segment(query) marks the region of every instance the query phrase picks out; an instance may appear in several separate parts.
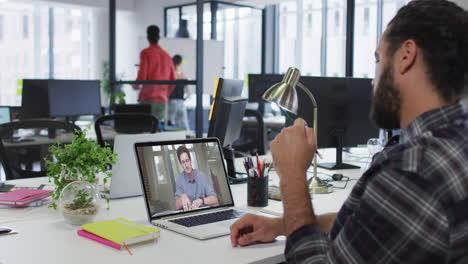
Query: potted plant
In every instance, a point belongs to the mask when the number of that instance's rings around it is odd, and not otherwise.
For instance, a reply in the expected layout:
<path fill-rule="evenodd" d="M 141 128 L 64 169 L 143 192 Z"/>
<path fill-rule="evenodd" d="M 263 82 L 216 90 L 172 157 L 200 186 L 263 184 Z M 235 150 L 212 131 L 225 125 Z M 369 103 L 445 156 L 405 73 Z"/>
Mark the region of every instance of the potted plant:
<path fill-rule="evenodd" d="M 109 165 L 115 164 L 116 159 L 116 155 L 109 146 L 102 147 L 96 142 L 86 138 L 86 131 L 76 131 L 77 134 L 70 144 L 63 145 L 59 143 L 50 147 L 49 151 L 53 158 L 52 160 L 46 160 L 46 165 L 49 181 L 54 183 L 55 189 L 51 196 L 54 201 L 48 206 L 57 209 L 57 201 L 60 199 L 62 192 L 67 185 L 74 181 L 85 182 L 95 185 L 98 183 L 98 174 L 103 174 L 103 183 L 106 184 L 108 180 L 112 175 L 111 171 L 107 169 Z M 71 191 L 70 193 L 76 196 L 71 196 L 73 206 L 68 206 L 67 203 L 61 203 L 61 206 L 67 206 L 71 209 L 86 205 L 85 201 L 91 197 L 86 197 L 83 192 L 75 192 Z M 109 198 L 106 198 L 107 204 L 109 206 Z M 88 187 L 88 195 L 92 196 Z"/>
<path fill-rule="evenodd" d="M 62 190 L 59 201 L 59 207 L 66 223 L 78 225 L 90 222 L 95 218 L 99 210 L 99 195 L 95 185 L 85 181 L 73 181 Z"/>

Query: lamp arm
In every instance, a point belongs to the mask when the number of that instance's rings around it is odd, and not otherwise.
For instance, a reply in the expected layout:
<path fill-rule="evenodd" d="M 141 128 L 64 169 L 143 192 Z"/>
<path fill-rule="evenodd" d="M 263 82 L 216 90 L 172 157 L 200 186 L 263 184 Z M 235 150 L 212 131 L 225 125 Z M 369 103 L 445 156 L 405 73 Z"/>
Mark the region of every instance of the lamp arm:
<path fill-rule="evenodd" d="M 313 123 L 314 132 L 315 140 L 316 145 L 318 146 L 317 135 L 317 122 L 318 110 L 316 101 L 313 95 L 302 83 L 298 82 L 297 81 L 297 86 L 301 88 L 307 95 L 311 101 L 313 105 L 314 109 L 313 118 L 314 118 Z M 313 167 L 313 176 L 312 180 L 313 182 L 315 178 L 316 183 L 319 179 L 317 176 L 317 156 L 314 152 Z"/>
<path fill-rule="evenodd" d="M 297 82 L 297 84 L 296 85 L 302 89 L 307 95 L 312 102 L 312 103 L 315 109 L 316 107 L 317 109 L 317 104 L 315 99 L 313 95 L 310 91 L 310 90 L 306 88 L 307 87 L 302 84 L 303 83 Z"/>

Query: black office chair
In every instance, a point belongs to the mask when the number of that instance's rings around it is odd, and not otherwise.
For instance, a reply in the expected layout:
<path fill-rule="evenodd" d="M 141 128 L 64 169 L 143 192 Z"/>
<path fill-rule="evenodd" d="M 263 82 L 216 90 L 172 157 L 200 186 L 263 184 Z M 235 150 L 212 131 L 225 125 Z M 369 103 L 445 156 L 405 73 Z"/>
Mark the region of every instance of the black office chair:
<path fill-rule="evenodd" d="M 158 119 L 151 114 L 133 113 L 122 113 L 120 114 L 108 115 L 99 117 L 95 123 L 96 138 L 100 146 L 105 146 L 106 143 L 112 145 L 113 136 L 109 137 L 112 139 L 104 139 L 102 130 L 104 127 L 107 131 L 107 134 L 127 134 L 154 133 L 158 132 Z"/>
<path fill-rule="evenodd" d="M 58 142 L 64 143 L 71 142 L 75 135 L 81 131 L 79 127 L 73 124 L 64 121 L 41 119 L 22 120 L 3 124 L 0 125 L 0 161 L 4 169 L 7 180 L 37 177 L 42 177 L 47 175 L 45 164 L 45 159 L 50 159 L 48 148 L 52 145 Z"/>
<path fill-rule="evenodd" d="M 249 117 L 255 117 L 256 121 L 256 125 L 254 129 L 249 125 L 244 125 L 241 131 L 241 138 L 234 143 L 233 146 L 234 149 L 245 153 L 249 153 L 253 154 L 258 153 L 259 155 L 263 155 L 266 153 L 267 139 L 267 135 L 262 114 L 258 111 L 249 109 L 246 109 L 244 115 L 244 116 Z M 254 133 L 251 132 L 254 131 Z"/>

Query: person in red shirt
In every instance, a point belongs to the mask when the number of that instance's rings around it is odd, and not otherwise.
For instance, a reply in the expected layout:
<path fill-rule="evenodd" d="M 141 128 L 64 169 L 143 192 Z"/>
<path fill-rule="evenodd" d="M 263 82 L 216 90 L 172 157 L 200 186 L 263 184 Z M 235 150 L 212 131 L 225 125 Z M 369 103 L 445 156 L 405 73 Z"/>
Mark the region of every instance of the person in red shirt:
<path fill-rule="evenodd" d="M 140 61 L 137 80 L 176 80 L 176 75 L 175 70 L 171 56 L 158 45 L 160 37 L 160 29 L 155 25 L 150 25 L 147 29 L 147 38 L 150 45 L 141 51 L 140 56 Z M 174 85 L 136 85 L 134 89 L 141 89 L 139 95 L 138 100 L 140 104 L 147 104 L 151 105 L 152 112 L 159 121 L 167 121 L 169 96 L 175 87 Z"/>

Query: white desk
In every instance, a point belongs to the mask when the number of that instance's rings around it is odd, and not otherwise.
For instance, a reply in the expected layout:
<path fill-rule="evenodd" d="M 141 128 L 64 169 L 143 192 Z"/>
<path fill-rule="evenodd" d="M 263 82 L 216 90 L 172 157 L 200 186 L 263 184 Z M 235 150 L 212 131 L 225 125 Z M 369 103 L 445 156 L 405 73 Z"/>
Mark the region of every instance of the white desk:
<path fill-rule="evenodd" d="M 276 263 L 282 261 L 285 244 L 284 236 L 274 243 L 232 248 L 228 236 L 202 241 L 162 229 L 159 242 L 132 246 L 133 257 L 124 250 L 119 251 L 81 237 L 75 234 L 79 227 L 65 224 L 60 213 L 44 205 L 37 207 L 15 208 L 0 206 L 0 226 L 7 226 L 18 231 L 16 235 L 0 236 L 0 264 L 59 263 L 146 263 L 250 263 L 254 262 L 265 263 Z M 140 224 L 149 225 L 146 215 L 146 211 L 142 197 L 115 200 L 111 200 L 110 210 L 102 210 L 96 220 L 116 219 L 121 216 Z M 315 195 L 313 201 L 315 209 L 318 214 L 338 211 L 355 181 L 349 183 L 346 190 L 335 190 L 332 194 L 324 195 Z M 246 207 L 247 188 L 246 184 L 232 185 L 235 204 L 240 207 Z M 47 182 L 46 177 L 33 179 L 9 181 L 16 184 L 34 186 Z M 344 173 L 354 178 L 361 174 L 358 169 Z M 271 205 L 281 205 L 279 201 L 268 200 Z M 257 211 L 261 208 L 250 208 Z"/>

